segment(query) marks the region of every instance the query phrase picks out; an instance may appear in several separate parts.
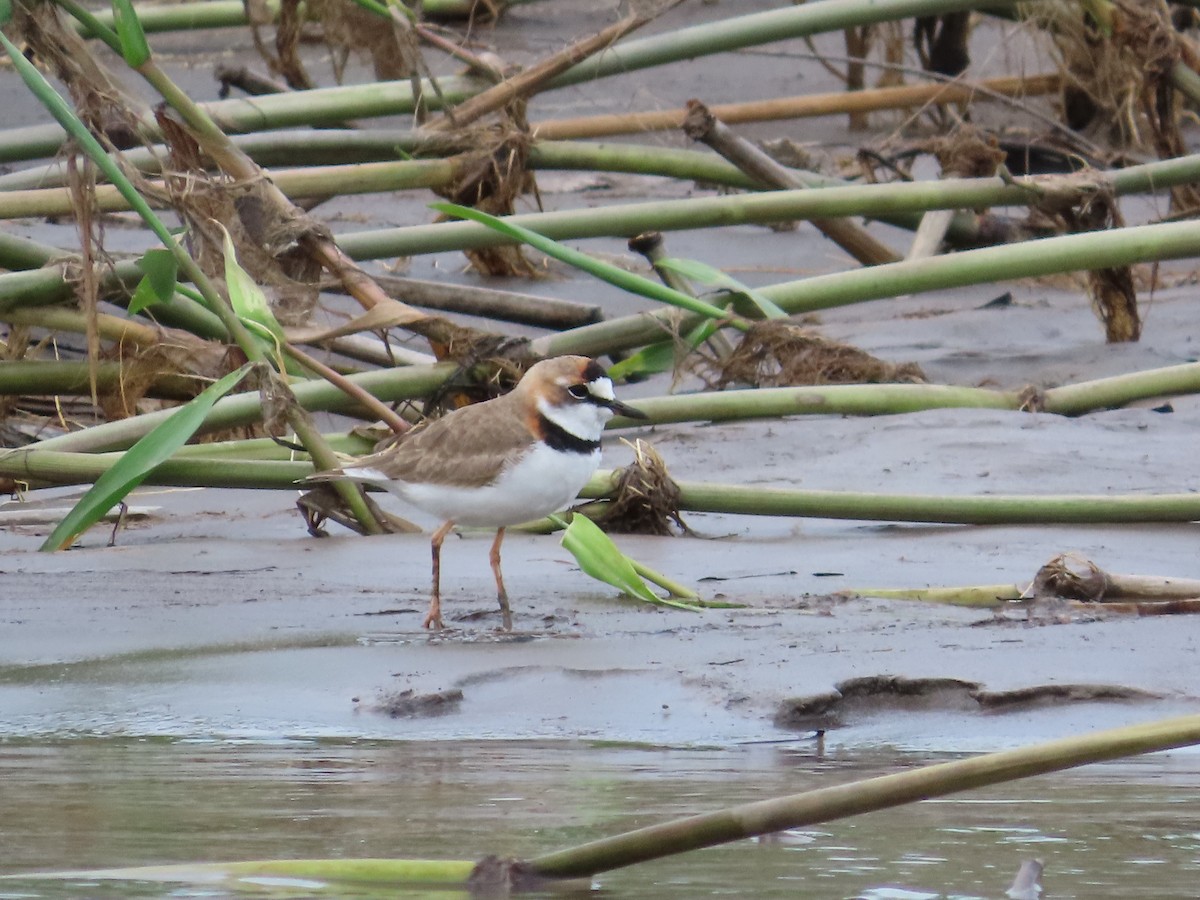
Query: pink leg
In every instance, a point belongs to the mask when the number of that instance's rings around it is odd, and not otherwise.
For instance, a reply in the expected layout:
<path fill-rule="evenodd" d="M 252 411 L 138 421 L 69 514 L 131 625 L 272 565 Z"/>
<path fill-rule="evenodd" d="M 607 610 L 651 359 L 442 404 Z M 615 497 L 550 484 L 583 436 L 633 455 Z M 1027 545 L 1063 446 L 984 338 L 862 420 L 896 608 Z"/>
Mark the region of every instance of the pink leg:
<path fill-rule="evenodd" d="M 447 521 L 435 531 L 431 539 L 432 565 L 432 593 L 429 607 L 422 626 L 427 629 L 444 629 L 440 608 L 440 554 L 444 540 L 454 526 L 454 521 Z"/>
<path fill-rule="evenodd" d="M 497 531 L 490 553 L 489 557 L 497 588 L 499 607 L 502 613 L 503 623 L 503 630 L 512 631 L 512 619 L 508 596 L 503 582 L 500 551 L 506 528 L 500 527 Z"/>

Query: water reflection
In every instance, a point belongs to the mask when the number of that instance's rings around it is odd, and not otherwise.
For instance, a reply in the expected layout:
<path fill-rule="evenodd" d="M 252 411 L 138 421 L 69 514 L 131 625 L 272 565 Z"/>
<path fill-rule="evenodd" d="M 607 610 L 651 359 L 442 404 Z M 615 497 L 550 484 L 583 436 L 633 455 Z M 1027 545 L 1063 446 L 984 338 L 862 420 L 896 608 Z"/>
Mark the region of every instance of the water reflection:
<path fill-rule="evenodd" d="M 525 857 L 668 818 L 888 772 L 938 760 L 879 751 L 814 758 L 806 748 L 755 747 L 706 751 L 593 746 L 581 743 L 246 741 L 111 739 L 0 742 L 0 873 L 256 858 L 408 856 L 475 859 L 487 853 Z M 1200 858 L 1200 758 L 1181 753 L 1054 776 L 793 831 L 605 875 L 598 881 L 609 897 L 693 897 L 708 894 L 837 898 L 1002 897 L 1023 859 L 1044 859 L 1047 898 L 1194 897 Z M 132 886 L 22 881 L 0 883 L 0 897 L 131 896 Z M 143 896 L 216 896 L 208 889 L 144 884 L 135 889 Z M 303 897 L 307 889 L 294 884 L 284 894 Z"/>

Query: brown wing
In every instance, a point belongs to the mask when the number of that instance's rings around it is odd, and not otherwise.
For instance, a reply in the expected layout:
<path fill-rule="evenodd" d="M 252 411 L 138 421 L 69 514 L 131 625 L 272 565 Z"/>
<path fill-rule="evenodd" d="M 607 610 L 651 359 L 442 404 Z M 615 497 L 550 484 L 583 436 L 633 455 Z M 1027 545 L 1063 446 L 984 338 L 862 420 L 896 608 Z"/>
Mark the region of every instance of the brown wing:
<path fill-rule="evenodd" d="M 351 472 L 356 468 L 375 468 L 394 480 L 435 484 L 480 485 L 491 483 L 505 466 L 527 449 L 531 440 L 530 431 L 506 396 L 491 401 L 462 408 L 415 429 L 394 446 L 359 460 L 343 469 Z"/>

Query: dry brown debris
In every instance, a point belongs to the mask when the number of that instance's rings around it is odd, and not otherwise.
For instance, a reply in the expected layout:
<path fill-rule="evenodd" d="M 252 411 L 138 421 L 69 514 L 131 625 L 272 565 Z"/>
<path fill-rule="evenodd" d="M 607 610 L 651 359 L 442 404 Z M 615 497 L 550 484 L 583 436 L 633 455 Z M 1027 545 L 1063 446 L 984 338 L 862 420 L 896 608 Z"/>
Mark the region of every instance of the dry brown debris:
<path fill-rule="evenodd" d="M 923 383 L 927 380 L 916 363 L 893 364 L 879 359 L 858 348 L 828 339 L 809 329 L 779 319 L 753 323 L 730 355 L 720 363 L 714 386 L 721 388 L 736 384 L 748 384 L 758 387 L 861 383 Z"/>
<path fill-rule="evenodd" d="M 1123 148 L 1151 149 L 1162 159 L 1185 155 L 1188 151 L 1179 129 L 1180 102 L 1171 79 L 1174 66 L 1184 59 L 1195 61 L 1196 50 L 1174 27 L 1166 0 L 1112 0 L 1110 20 L 1098 23 L 1082 4 L 1069 0 L 1046 0 L 1025 6 L 1027 17 L 1049 37 L 1063 80 L 1063 112 L 1069 127 L 1100 134 Z M 1180 210 L 1200 209 L 1200 192 L 1194 186 L 1186 185 L 1172 189 L 1173 204 Z"/>
<path fill-rule="evenodd" d="M 517 127 L 507 124 L 491 128 L 472 130 L 478 149 L 457 158 L 456 172 L 461 173 L 456 183 L 437 192 L 454 203 L 474 208 L 497 217 L 514 214 L 516 200 L 520 195 L 538 190 L 533 174 L 526 166 L 530 141 L 523 113 L 524 101 L 517 101 L 506 113 L 511 121 L 517 121 Z M 536 277 L 544 273 L 526 257 L 520 245 L 503 245 L 464 250 L 464 254 L 476 270 L 485 275 L 503 277 Z"/>
<path fill-rule="evenodd" d="M 1031 585 L 1023 594 L 1034 600 L 1051 598 L 1101 603 L 1112 586 L 1107 574 L 1093 562 L 1076 554 L 1067 553 L 1055 556 L 1039 569 Z"/>

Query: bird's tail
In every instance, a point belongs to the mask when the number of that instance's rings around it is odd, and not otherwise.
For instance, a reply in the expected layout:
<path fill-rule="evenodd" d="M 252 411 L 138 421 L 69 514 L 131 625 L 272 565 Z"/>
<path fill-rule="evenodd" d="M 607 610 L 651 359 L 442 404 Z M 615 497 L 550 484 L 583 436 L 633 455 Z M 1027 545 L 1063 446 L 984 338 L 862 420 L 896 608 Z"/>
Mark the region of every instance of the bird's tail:
<path fill-rule="evenodd" d="M 349 480 L 359 483 L 386 486 L 389 480 L 384 474 L 372 468 L 347 466 L 347 467 L 317 472 L 295 482 L 301 485 L 311 485 L 334 482 L 341 480 Z"/>

